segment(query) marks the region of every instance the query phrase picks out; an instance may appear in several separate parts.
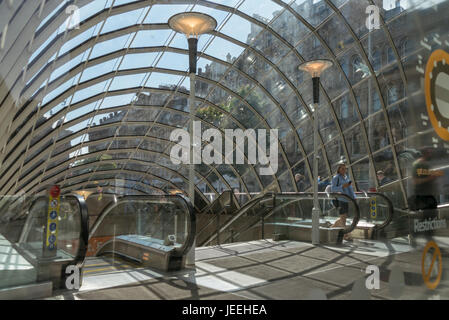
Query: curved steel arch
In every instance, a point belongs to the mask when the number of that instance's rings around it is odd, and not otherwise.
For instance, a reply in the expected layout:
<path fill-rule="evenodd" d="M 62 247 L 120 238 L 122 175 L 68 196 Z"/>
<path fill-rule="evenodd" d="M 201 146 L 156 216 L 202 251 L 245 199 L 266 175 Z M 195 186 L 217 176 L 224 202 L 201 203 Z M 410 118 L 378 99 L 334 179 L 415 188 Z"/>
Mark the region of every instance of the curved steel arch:
<path fill-rule="evenodd" d="M 343 140 L 342 142 L 346 152 L 347 154 L 346 146 L 346 142 L 342 133 L 341 134 L 341 136 Z M 334 117 L 334 120 L 336 124 L 340 129 L 340 130 L 341 133 L 341 129 L 339 126 L 339 124 L 337 120 L 336 122 Z M 370 148 L 370 144 L 366 142 L 365 141 L 367 148 Z M 266 25 L 262 23 L 261 24 L 265 26 L 264 30 L 268 30 L 270 28 L 266 28 Z M 389 130 L 390 140 L 391 141 L 393 141 L 391 138 L 391 130 Z M 365 136 L 366 136 L 366 130 L 364 127 L 364 126 L 361 128 L 363 128 Z M 322 143 L 323 152 L 323 156 L 325 154 L 324 151 L 325 149 Z M 352 91 L 352 87 L 349 83 L 349 90 Z M 399 175 L 401 171 L 396 168 L 396 169 Z M 354 38 L 357 42 L 358 38 L 353 35 Z M 289 165 L 288 159 L 286 162 L 286 165 Z M 337 13 L 339 12 L 338 9 L 334 9 Z M 359 113 L 359 117 L 360 116 L 360 112 L 359 108 L 357 108 Z M 362 118 L 361 123 L 363 125 L 363 120 Z M 364 53 L 363 49 L 360 53 Z M 305 160 L 308 160 L 306 155 Z M 387 123 L 388 121 L 388 117 L 386 119 Z M 369 153 L 371 157 L 371 150 Z M 326 45 L 324 46 L 328 48 L 328 46 Z M 400 60 L 398 60 L 398 63 L 400 63 Z M 326 91 L 322 88 L 322 89 L 324 92 Z M 382 97 L 382 94 L 380 94 L 380 97 Z M 307 105 L 303 104 L 305 105 L 307 110 Z M 290 120 L 287 116 L 286 118 L 289 120 Z M 206 1 L 204 1 L 207 3 L 210 3 Z M 329 105 L 331 108 L 332 109 L 331 105 Z M 287 55 L 289 54 L 291 53 L 287 53 Z M 343 75 L 344 76 L 345 76 L 344 72 Z M 335 116 L 334 111 L 333 114 Z M 342 72 L 341 69 L 340 72 Z M 355 98 L 353 97 L 352 97 L 353 99 Z M 279 109 L 282 110 L 282 108 Z M 389 123 L 386 124 L 389 125 Z M 350 30 L 352 31 L 351 28 Z M 385 108 L 384 111 L 385 113 Z M 349 161 L 349 156 L 348 159 Z M 327 2 L 329 2 L 328 0 Z M 236 9 L 235 11 L 237 11 Z M 324 41 L 323 43 L 325 43 Z M 392 143 L 394 142 L 390 142 Z M 290 6 L 289 7 L 290 9 Z M 393 47 L 394 49 L 394 46 Z M 366 61 L 366 58 L 365 59 Z M 369 64 L 369 61 L 368 62 Z M 326 95 L 327 97 L 327 94 Z M 358 107 L 358 104 L 357 105 Z M 329 166 L 329 163 L 328 164 Z"/>
<path fill-rule="evenodd" d="M 66 140 L 72 140 L 77 137 L 81 136 L 87 132 L 90 128 L 86 128 L 74 133 L 65 138 L 61 141 L 58 141 L 57 144 L 59 146 L 63 145 L 69 141 Z M 104 124 L 97 126 L 93 129 L 101 129 L 109 127 L 114 127 L 123 122 L 120 121 Z M 81 147 L 79 145 L 75 145 L 68 149 L 63 151 L 59 154 L 56 157 L 67 154 L 70 150 L 75 151 Z M 174 144 L 172 142 L 164 139 L 158 138 L 149 137 L 141 136 L 136 136 L 140 138 L 156 139 L 160 141 L 164 141 L 170 144 Z M 148 122 L 130 121 L 125 122 L 135 125 L 148 125 Z M 172 112 L 185 115 L 187 114 L 185 112 L 173 109 L 166 109 L 167 112 Z M 236 175 L 239 179 L 240 183 L 244 186 L 245 190 L 247 190 L 246 186 L 237 171 L 233 170 Z M 33 173 L 41 167 L 38 167 L 27 173 L 26 176 L 19 178 L 19 180 L 27 179 L 25 178 Z M 213 169 L 207 173 L 214 171 L 223 181 L 227 181 L 221 175 L 214 167 L 210 166 Z M 157 123 L 158 126 L 167 128 L 172 129 L 176 129 L 176 127 L 160 123 Z M 25 167 L 25 171 L 33 165 L 31 163 L 27 163 Z M 222 132 L 220 128 L 208 123 L 208 125 Z M 128 139 L 132 136 L 121 136 L 123 138 Z M 257 178 L 258 177 L 255 171 L 254 167 L 251 166 Z M 99 143 L 98 140 L 95 140 L 90 143 Z M 202 121 L 202 118 L 194 117 L 197 119 Z M 153 106 L 145 106 L 147 109 Z M 40 153 L 44 152 L 46 149 L 40 151 Z M 259 183 L 262 188 L 262 186 L 259 179 Z M 12 176 L 8 179 L 11 181 Z M 52 160 L 56 160 L 54 156 Z M 58 133 L 56 131 L 53 135 Z M 1 178 L 0 182 L 4 180 Z M 74 125 L 71 122 L 70 125 Z"/>
<path fill-rule="evenodd" d="M 268 30 L 284 43 L 288 47 L 289 47 L 291 51 L 298 55 L 298 54 L 290 44 L 284 39 L 276 33 L 270 28 L 263 28 L 267 30 Z M 262 54 L 261 56 L 270 63 L 273 68 L 279 73 L 280 71 L 276 66 L 268 61 Z M 251 22 L 253 23 L 265 25 L 256 20 L 252 18 L 250 18 Z M 284 76 L 282 76 L 287 83 L 291 84 L 288 79 Z M 298 93 L 295 87 L 291 86 L 293 90 L 298 96 Z M 233 43 L 238 43 L 239 45 L 243 45 L 234 39 Z M 303 102 L 302 97 L 299 96 L 299 99 Z M 242 46 L 246 47 L 250 46 L 244 45 Z M 304 102 L 302 103 L 306 106 L 307 106 Z M 287 167 L 289 165 L 288 161 L 287 163 Z M 282 113 L 282 107 L 281 109 L 280 107 L 281 111 Z M 243 15 L 247 17 L 247 16 L 243 14 Z"/>
<path fill-rule="evenodd" d="M 201 181 L 205 180 L 208 185 L 207 175 L 213 172 L 231 189 L 225 178 L 212 166 L 208 165 L 207 166 L 212 168 L 205 177 L 197 171 L 198 176 L 202 177 Z M 76 145 L 63 151 L 51 158 L 55 161 L 59 159 L 64 159 L 67 154 L 73 151 L 79 150 L 80 146 Z M 44 164 L 42 164 L 33 169 L 24 176 L 19 179 L 19 181 L 26 181 L 27 177 L 33 176 L 41 170 Z M 153 153 L 166 158 L 170 160 L 170 156 L 164 153 L 146 149 L 138 149 L 139 152 L 149 153 Z M 59 169 L 65 166 L 67 162 L 72 162 L 76 159 L 70 158 L 55 167 L 53 167 L 48 171 L 59 171 Z M 98 153 L 103 154 L 104 150 L 99 150 L 92 153 L 86 153 L 79 157 L 83 159 L 91 157 Z M 114 148 L 107 152 L 110 153 L 121 153 L 134 149 L 118 148 Z M 88 145 L 97 145 L 109 140 L 111 138 L 106 138 L 90 141 Z M 237 171 L 230 166 L 233 171 L 246 191 L 248 191 L 246 185 Z M 151 137 L 145 137 L 147 140 L 164 141 L 168 144 L 174 144 L 173 142 L 159 138 Z M 136 137 L 142 138 L 142 136 L 134 136 L 130 135 L 119 137 L 123 140 L 129 140 Z M 108 127 L 112 127 L 116 125 L 116 123 L 110 123 L 97 126 L 101 129 Z M 170 128 L 175 128 L 170 126 L 164 125 Z M 129 160 L 131 161 L 136 160 L 131 158 Z M 2 188 L 7 188 L 7 185 Z M 114 160 L 117 162 L 120 160 Z M 147 163 L 151 165 L 151 162 Z M 213 190 L 215 189 L 210 186 Z M 80 133 L 81 135 L 85 133 Z"/>
<path fill-rule="evenodd" d="M 86 67 L 90 67 L 106 61 L 110 59 L 113 59 L 123 55 L 124 53 L 128 54 L 133 53 L 152 52 L 163 51 L 161 50 L 184 54 L 188 54 L 187 50 L 168 47 L 157 47 L 155 48 L 151 47 L 145 48 L 132 48 L 136 50 L 121 49 L 96 58 L 88 61 Z M 269 93 L 267 89 L 260 84 L 257 80 L 251 77 L 235 66 L 224 61 L 205 54 L 202 54 L 204 58 L 224 65 L 228 67 L 232 67 L 234 71 L 237 71 L 238 73 L 257 86 L 264 92 L 278 109 L 287 121 L 293 130 L 291 131 L 296 131 L 289 118 L 282 107 L 280 106 L 278 101 Z M 297 134 L 294 134 L 295 138 L 302 152 L 305 158 L 306 154 L 301 142 Z M 76 74 L 78 70 L 82 68 L 83 62 L 82 62 L 70 70 L 70 73 Z M 53 81 L 52 86 L 57 88 L 61 83 L 63 75 Z M 161 72 L 167 70 L 171 73 L 172 70 L 168 69 L 162 69 L 154 71 Z M 286 164 L 291 172 L 290 161 Z M 65 77 L 72 78 L 73 74 Z M 231 114 L 227 113 L 233 118 L 234 118 Z M 130 70 L 129 68 L 124 70 Z M 173 74 L 177 74 L 174 71 Z"/>
<path fill-rule="evenodd" d="M 379 82 L 373 67 L 370 62 L 368 57 L 360 42 L 360 41 L 355 41 L 354 45 L 358 47 L 361 55 L 369 69 L 372 77 L 373 77 L 374 85 L 378 95 L 378 96 L 383 99 L 379 99 L 381 104 L 390 141 L 391 148 L 395 165 L 396 173 L 400 182 L 401 189 L 404 201 L 407 203 L 406 198 L 406 194 L 398 159 L 397 156 L 396 148 L 394 148 L 394 141 L 391 130 L 386 104 L 380 88 Z M 360 124 L 362 126 L 368 149 L 369 153 L 369 158 L 374 170 L 374 162 L 370 144 L 369 143 L 367 135 L 365 126 L 363 122 L 363 118 L 359 107 L 356 100 L 354 91 L 352 86 L 350 86 L 350 90 L 353 100 L 356 104 L 358 113 L 361 119 Z M 356 40 L 358 39 L 351 27 L 343 16 L 339 10 L 336 10 L 337 15 L 339 15 L 341 19 L 346 25 L 352 36 Z M 325 1 L 335 10 L 335 6 L 328 0 Z M 382 23 L 384 30 L 386 27 L 383 18 Z M 377 188 L 378 187 L 378 183 L 377 179 L 374 179 Z M 398 63 L 401 67 L 402 65 L 399 58 Z M 393 43 L 392 47 L 395 48 L 394 43 Z M 392 42 L 390 34 L 390 41 Z M 395 51 L 397 55 L 397 51 L 395 50 Z"/>
<path fill-rule="evenodd" d="M 179 71 L 159 68 L 150 67 L 148 68 L 137 68 L 128 70 L 112 72 L 103 75 L 95 78 L 91 79 L 79 84 L 80 89 L 91 87 L 90 86 L 104 81 L 116 76 L 117 74 L 122 75 L 137 74 L 149 72 L 160 71 L 166 72 L 179 75 L 187 74 Z M 231 95 L 238 99 L 255 114 L 266 127 L 270 129 L 270 127 L 264 117 L 256 110 L 245 100 L 239 95 L 228 88 L 212 80 L 203 77 L 197 76 L 200 80 L 214 85 L 229 93 Z M 73 86 L 48 103 L 54 103 L 54 100 L 58 99 L 62 99 L 69 96 L 73 93 L 77 91 Z M 282 145 L 281 146 L 281 151 L 285 162 L 287 166 L 289 166 L 289 162 Z"/>
<path fill-rule="evenodd" d="M 63 187 L 62 186 L 61 191 L 68 190 L 68 191 L 79 190 L 78 186 L 83 183 L 77 183 L 72 185 Z M 146 184 L 140 183 L 138 184 L 142 186 L 142 188 L 148 188 L 156 190 L 160 193 L 166 194 L 167 193 L 163 190 L 154 186 Z M 109 178 L 105 178 L 103 179 L 99 179 L 96 181 L 106 181 L 115 182 L 115 179 Z M 122 188 L 135 190 L 144 193 L 144 191 L 135 188 L 125 187 L 120 187 Z M 36 192 L 40 192 L 45 190 L 45 188 L 41 188 Z M 93 190 L 93 188 L 88 188 L 86 189 L 82 189 L 85 190 Z M 112 186 L 116 187 L 118 186 L 114 185 Z M 150 193 L 145 193 L 148 194 Z"/>
<path fill-rule="evenodd" d="M 178 172 L 165 166 L 155 163 L 147 161 L 134 159 L 129 160 L 127 159 L 115 159 L 117 160 L 102 161 L 102 163 L 121 164 L 126 164 L 130 163 L 145 166 L 154 166 L 160 168 L 165 171 L 167 171 L 174 175 L 179 177 L 186 182 L 188 182 L 187 178 Z M 65 176 L 66 170 L 64 170 L 54 175 L 45 177 L 43 178 L 42 183 L 54 183 L 50 181 L 56 180 L 58 184 L 65 185 L 65 181 L 77 176 L 77 175 L 68 178 Z M 76 167 L 77 171 L 88 168 L 93 165 L 101 161 L 97 161 L 90 162 Z M 207 185 L 214 193 L 218 195 L 218 193 L 212 185 L 205 178 L 204 180 Z M 145 173 L 144 171 L 136 170 L 125 169 L 124 171 L 128 172 Z M 202 192 L 195 186 L 198 193 Z M 64 178 L 61 183 L 61 176 Z M 108 170 L 100 170 L 103 171 L 110 171 Z M 200 175 L 197 171 L 196 174 Z"/>
<path fill-rule="evenodd" d="M 58 141 L 58 145 L 62 145 L 68 142 L 76 137 L 86 133 L 88 129 L 86 128 L 81 130 Z M 238 172 L 233 169 L 234 173 L 235 173 L 236 177 L 238 177 L 242 185 L 244 186 L 245 190 L 247 190 L 245 184 L 241 178 Z M 163 127 L 170 129 L 175 129 L 176 127 L 171 126 L 159 123 L 157 123 L 158 126 Z M 178 111 L 174 109 L 167 109 L 167 111 L 171 111 L 179 113 L 182 111 Z M 118 122 L 117 123 L 107 124 L 108 126 L 116 126 Z M 0 181 L 4 181 L 4 179 L 9 177 L 2 177 L 4 178 L 0 180 Z M 30 164 L 26 164 L 29 166 L 24 169 L 26 169 L 32 165 Z M 216 172 L 217 175 L 221 177 L 220 173 Z M 94 128 L 100 128 L 101 130 L 101 126 L 97 126 Z M 142 123 L 142 124 L 147 125 L 148 123 L 144 122 L 146 123 Z M 12 177 L 10 177 L 9 178 L 10 182 Z M 106 124 L 103 124 L 103 129 L 104 127 Z M 162 140 L 164 140 L 160 138 L 156 139 Z M 201 117 L 197 119 L 201 120 Z M 148 137 L 149 140 L 152 137 Z M 24 157 L 23 153 L 21 157 Z M 222 179 L 225 181 L 224 177 Z M 79 146 L 75 146 L 78 147 L 79 149 Z M 160 91 L 162 90 L 157 90 Z"/>
<path fill-rule="evenodd" d="M 148 188 L 156 190 L 158 190 L 158 194 L 163 193 L 161 194 L 166 194 L 168 193 L 159 188 L 152 185 L 146 184 L 139 181 L 134 180 L 130 179 L 127 179 L 127 181 L 131 181 L 135 183 L 135 185 L 139 185 L 143 187 L 144 188 Z M 82 183 L 77 183 L 61 188 L 61 190 L 69 190 L 73 191 L 74 189 L 78 191 L 80 187 L 86 183 L 84 182 L 80 182 Z M 96 179 L 96 181 L 105 181 L 114 182 L 117 180 L 114 178 L 103 178 L 101 179 Z M 141 190 L 137 189 L 134 187 L 128 187 L 116 186 L 114 183 L 113 187 L 114 187 L 137 190 L 142 192 Z M 200 208 L 195 205 L 195 209 L 199 212 L 201 208 Z M 88 188 L 86 189 L 82 189 L 85 190 L 90 190 L 93 188 Z M 179 186 L 175 186 L 175 188 L 179 190 Z M 45 188 L 44 187 L 41 191 L 45 190 Z M 210 202 L 205 202 L 208 203 Z"/>
<path fill-rule="evenodd" d="M 9 149 L 5 150 L 8 156 L 4 162 L 4 166 L 8 167 L 8 161 L 11 157 L 10 153 L 14 152 L 11 154 L 18 153 L 20 149 L 17 144 L 19 143 L 23 137 L 17 134 L 10 142 L 11 145 Z M 71 111 L 76 110 L 94 102 L 101 100 L 103 93 L 99 93 L 78 102 L 72 105 L 73 109 Z M 239 122 L 233 115 L 216 105 L 211 102 L 199 97 L 196 97 L 196 101 L 197 100 L 214 108 L 221 112 L 225 112 L 227 116 L 231 118 L 234 122 L 239 123 Z M 127 89 L 121 89 L 113 91 L 109 91 L 110 95 L 107 96 L 124 95 L 130 93 L 134 93 L 138 88 L 131 88 Z M 165 94 L 173 94 L 172 90 L 158 88 L 146 87 L 145 86 L 144 91 L 147 92 Z M 47 121 L 53 122 L 61 116 L 62 119 L 64 112 L 64 108 L 60 110 L 50 118 Z M 175 95 L 183 96 L 188 97 L 188 94 L 183 92 L 176 92 Z M 31 123 L 25 128 L 29 128 L 27 131 L 31 130 Z M 43 124 L 41 124 L 38 129 L 40 128 L 44 128 Z M 37 114 L 32 120 L 36 121 Z M 23 145 L 25 142 L 22 142 Z"/>
<path fill-rule="evenodd" d="M 116 169 L 118 170 L 102 170 L 97 172 L 98 175 L 102 175 L 127 173 L 134 174 L 143 174 L 144 172 L 136 170 L 132 170 L 126 169 L 127 170 L 122 170 Z M 154 174 L 145 173 L 145 176 L 151 178 L 167 183 L 173 187 L 181 190 L 183 189 L 170 181 Z M 66 184 L 70 186 L 70 181 L 85 177 L 91 177 L 93 176 L 89 171 L 88 173 L 80 174 L 79 175 L 68 178 Z M 121 179 L 135 182 L 134 180 L 130 179 L 115 177 L 115 179 Z M 200 196 L 208 203 L 207 199 L 204 195 L 202 196 L 202 192 L 199 192 Z M 90 182 L 88 181 L 84 181 L 84 186 L 88 183 Z M 95 181 L 99 179 L 94 179 Z M 83 185 L 81 187 L 83 190 Z M 198 189 L 196 188 L 196 189 L 198 193 Z"/>

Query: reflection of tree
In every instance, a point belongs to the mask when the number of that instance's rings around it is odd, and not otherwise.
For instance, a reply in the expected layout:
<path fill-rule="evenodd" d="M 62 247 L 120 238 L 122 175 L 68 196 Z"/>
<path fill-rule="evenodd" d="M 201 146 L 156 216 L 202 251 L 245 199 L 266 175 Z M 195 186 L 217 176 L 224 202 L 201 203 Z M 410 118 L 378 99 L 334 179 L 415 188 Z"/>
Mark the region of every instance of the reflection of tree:
<path fill-rule="evenodd" d="M 256 129 L 260 122 L 259 118 L 253 113 L 254 112 L 238 98 L 229 96 L 229 98 L 225 101 L 219 104 L 219 106 L 223 111 L 218 110 L 210 106 L 204 105 L 198 108 L 197 109 L 197 116 L 201 118 L 204 122 L 210 123 L 222 129 L 231 129 L 236 128 L 236 125 L 232 119 L 223 112 L 230 112 L 240 123 L 244 127 L 243 129 Z M 259 94 L 248 85 L 244 85 L 236 93 L 243 98 L 255 109 L 263 116 L 267 115 L 269 108 L 260 94 Z M 228 166 L 223 166 L 220 173 L 233 178 L 234 174 Z M 205 164 L 195 165 L 195 170 L 199 172 L 207 172 L 210 170 Z M 247 164 L 241 165 L 234 164 L 234 167 L 239 168 L 245 173 L 249 170 L 249 166 Z M 210 175 L 208 179 L 211 184 L 219 178 L 214 175 Z M 222 144 L 223 152 L 225 147 L 224 132 L 222 134 Z M 240 188 L 239 184 L 232 187 Z M 205 130 L 207 126 L 203 126 L 203 130 Z M 269 140 L 269 136 L 267 136 L 267 143 Z M 269 131 L 267 131 L 267 135 L 269 135 Z M 244 154 L 248 154 L 246 150 Z"/>
<path fill-rule="evenodd" d="M 219 104 L 219 107 L 225 111 L 231 113 L 235 118 L 239 120 L 241 124 L 247 128 L 255 128 L 259 121 L 251 110 L 238 98 L 229 96 L 229 97 L 226 101 Z M 232 124 L 232 120 L 222 112 L 210 106 L 205 105 L 197 109 L 197 115 L 205 121 L 222 128 L 233 128 L 236 126 Z M 254 108 L 264 115 L 264 111 L 268 109 L 262 97 L 252 89 L 248 84 L 240 88 L 236 93 L 243 98 Z"/>
<path fill-rule="evenodd" d="M 103 154 L 93 158 L 89 158 L 78 160 L 75 161 L 72 166 L 72 170 L 76 170 L 77 167 L 85 165 L 91 163 L 91 166 L 86 166 L 88 167 L 83 168 L 81 173 L 86 172 L 88 172 L 90 169 L 98 167 L 96 170 L 97 171 L 113 170 L 117 168 L 117 164 L 112 162 L 107 162 L 105 163 L 102 161 L 113 160 L 112 156 L 108 154 Z M 78 174 L 80 174 L 78 170 Z"/>

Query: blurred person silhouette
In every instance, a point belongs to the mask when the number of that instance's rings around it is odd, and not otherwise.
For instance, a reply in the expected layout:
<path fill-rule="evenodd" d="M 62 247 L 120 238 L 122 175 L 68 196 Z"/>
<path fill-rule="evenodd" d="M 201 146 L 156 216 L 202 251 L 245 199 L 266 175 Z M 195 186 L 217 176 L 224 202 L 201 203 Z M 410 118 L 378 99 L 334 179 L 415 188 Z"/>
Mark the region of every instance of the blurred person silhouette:
<path fill-rule="evenodd" d="M 353 199 L 355 199 L 355 194 L 352 186 L 352 182 L 347 175 L 347 167 L 343 162 L 338 165 L 337 171 L 334 177 L 332 178 L 331 187 L 332 192 L 338 192 L 343 193 Z M 349 204 L 346 198 L 340 197 L 334 202 L 336 207 L 339 209 L 339 214 L 340 216 L 331 227 L 339 227 L 346 228 L 346 223 L 347 217 L 349 210 Z M 348 241 L 352 241 L 352 238 L 345 234 L 343 239 Z"/>
<path fill-rule="evenodd" d="M 298 190 L 298 192 L 305 192 L 305 179 L 304 175 L 298 173 L 298 174 L 295 175 L 295 180 Z"/>
<path fill-rule="evenodd" d="M 437 170 L 432 170 L 430 164 L 434 150 L 434 149 L 430 147 L 422 148 L 421 157 L 414 162 L 412 167 L 413 195 L 408 200 L 410 209 L 416 211 L 422 211 L 422 216 L 420 220 L 432 219 L 436 217 L 438 213 L 437 209 L 438 205 L 437 196 L 439 192 L 438 189 L 438 179 L 443 175 L 443 171 Z M 434 232 L 433 230 L 428 230 L 421 233 L 428 241 L 432 240 Z M 412 245 L 416 245 L 412 236 Z"/>
<path fill-rule="evenodd" d="M 416 160 L 413 164 L 413 186 L 414 186 L 412 199 L 409 204 L 412 210 L 432 210 L 436 209 L 438 204 L 436 195 L 438 194 L 438 190 L 437 179 L 443 175 L 443 172 L 438 170 L 431 170 L 429 163 L 432 157 L 433 149 L 429 147 L 423 149 L 421 157 Z"/>
<path fill-rule="evenodd" d="M 383 170 L 379 170 L 378 172 L 377 170 L 377 177 L 379 182 L 379 186 L 382 186 L 392 181 L 392 180 L 388 178 L 385 174 Z"/>

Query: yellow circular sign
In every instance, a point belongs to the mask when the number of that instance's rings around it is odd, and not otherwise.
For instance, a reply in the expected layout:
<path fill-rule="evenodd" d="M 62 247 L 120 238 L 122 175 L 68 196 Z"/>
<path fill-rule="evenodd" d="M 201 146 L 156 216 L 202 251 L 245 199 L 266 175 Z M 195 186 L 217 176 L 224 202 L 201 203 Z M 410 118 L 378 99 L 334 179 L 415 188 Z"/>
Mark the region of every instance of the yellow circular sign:
<path fill-rule="evenodd" d="M 433 241 L 429 241 L 424 249 L 422 256 L 422 265 L 421 263 L 422 270 L 422 274 L 424 281 L 426 285 L 429 289 L 434 290 L 438 285 L 441 279 L 442 275 L 442 258 L 440 250 L 436 243 Z M 434 265 L 435 261 L 438 257 L 438 274 L 435 281 L 430 281 L 431 275 Z M 425 265 L 425 261 L 428 251 L 433 248 L 432 260 L 429 268 L 426 271 Z"/>
<path fill-rule="evenodd" d="M 447 97 L 447 93 L 449 89 L 449 55 L 445 50 L 438 49 L 432 53 L 427 63 L 425 74 L 425 95 L 428 114 L 432 125 L 438 136 L 444 140 L 449 141 L 449 102 Z"/>

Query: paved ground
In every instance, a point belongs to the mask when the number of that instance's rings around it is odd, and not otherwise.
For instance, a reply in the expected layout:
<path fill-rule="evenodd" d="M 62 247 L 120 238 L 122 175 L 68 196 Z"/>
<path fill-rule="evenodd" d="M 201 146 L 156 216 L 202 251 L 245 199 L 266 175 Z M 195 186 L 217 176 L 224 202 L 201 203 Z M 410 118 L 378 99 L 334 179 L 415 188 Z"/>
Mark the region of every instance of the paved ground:
<path fill-rule="evenodd" d="M 404 238 L 389 242 L 365 241 L 346 242 L 338 246 L 313 246 L 309 243 L 265 240 L 211 247 L 196 248 L 196 268 L 173 273 L 166 273 L 140 268 L 136 265 L 115 257 L 113 262 L 111 257 L 89 259 L 85 270 L 83 284 L 78 293 L 58 298 L 70 299 L 154 299 L 158 300 L 189 299 L 256 299 L 260 300 L 269 299 L 293 300 L 314 298 L 337 299 L 449 299 L 449 264 L 445 240 L 437 241 L 442 253 L 442 278 L 435 290 L 430 290 L 424 283 L 421 264 L 425 240 L 418 241 L 412 248 Z M 368 266 L 379 266 L 380 276 L 379 289 L 368 290 L 365 285 L 367 276 L 366 270 Z M 429 273 L 429 284 L 437 281 L 439 258 L 434 259 L 431 269 L 433 251 L 429 250 L 429 261 L 425 263 L 426 270 L 432 269 L 435 273 Z"/>

